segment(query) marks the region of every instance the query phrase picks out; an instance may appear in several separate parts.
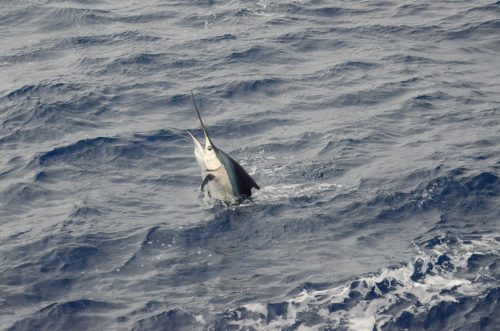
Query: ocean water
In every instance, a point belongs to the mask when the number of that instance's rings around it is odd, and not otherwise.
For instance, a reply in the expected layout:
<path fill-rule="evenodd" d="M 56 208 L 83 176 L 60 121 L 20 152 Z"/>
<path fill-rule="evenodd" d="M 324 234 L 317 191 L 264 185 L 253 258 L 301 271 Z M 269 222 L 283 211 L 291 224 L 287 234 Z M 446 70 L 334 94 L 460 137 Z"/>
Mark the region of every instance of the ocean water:
<path fill-rule="evenodd" d="M 9 330 L 497 330 L 500 321 L 500 2 L 492 0 L 464 1 L 270 1 L 1 0 L 0 21 L 0 329 Z M 202 135 L 190 96 L 193 91 L 215 144 L 241 163 L 261 187 L 250 201 L 226 209 L 203 200 L 200 191 L 201 179 L 187 130 Z"/>

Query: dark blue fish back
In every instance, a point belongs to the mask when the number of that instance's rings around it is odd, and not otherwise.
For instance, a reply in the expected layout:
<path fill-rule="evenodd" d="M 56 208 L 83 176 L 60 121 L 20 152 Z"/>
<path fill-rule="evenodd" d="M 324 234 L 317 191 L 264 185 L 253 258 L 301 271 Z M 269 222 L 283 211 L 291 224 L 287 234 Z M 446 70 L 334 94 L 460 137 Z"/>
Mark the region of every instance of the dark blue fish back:
<path fill-rule="evenodd" d="M 218 158 L 222 161 L 225 168 L 228 173 L 233 189 L 236 189 L 235 196 L 242 198 L 246 198 L 251 197 L 252 193 L 252 188 L 259 189 L 260 188 L 242 166 L 228 155 L 219 149 L 216 150 Z"/>

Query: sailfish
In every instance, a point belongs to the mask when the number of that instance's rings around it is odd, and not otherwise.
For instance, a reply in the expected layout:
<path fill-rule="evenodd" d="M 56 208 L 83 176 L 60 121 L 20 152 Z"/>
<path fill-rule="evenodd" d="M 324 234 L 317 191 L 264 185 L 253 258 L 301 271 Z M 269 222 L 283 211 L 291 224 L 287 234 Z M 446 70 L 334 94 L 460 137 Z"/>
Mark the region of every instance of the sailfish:
<path fill-rule="evenodd" d="M 194 106 L 204 134 L 205 140 L 205 147 L 188 131 L 193 140 L 195 146 L 194 153 L 198 164 L 201 170 L 202 180 L 201 189 L 209 198 L 223 202 L 228 205 L 234 204 L 251 197 L 253 188 L 260 190 L 259 186 L 240 164 L 220 149 L 214 145 L 203 122 L 193 93 L 191 93 Z"/>

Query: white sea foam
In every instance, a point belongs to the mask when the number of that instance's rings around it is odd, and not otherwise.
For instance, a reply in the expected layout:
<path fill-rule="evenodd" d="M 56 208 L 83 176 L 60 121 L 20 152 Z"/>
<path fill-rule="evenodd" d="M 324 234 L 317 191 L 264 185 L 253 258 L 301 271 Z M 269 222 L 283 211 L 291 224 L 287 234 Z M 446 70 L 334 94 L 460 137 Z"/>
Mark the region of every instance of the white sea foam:
<path fill-rule="evenodd" d="M 406 301 L 409 305 L 399 311 L 398 315 L 405 311 L 415 314 L 428 312 L 434 306 L 444 301 L 457 302 L 457 296 L 464 295 L 473 296 L 483 294 L 492 284 L 477 281 L 481 278 L 495 280 L 495 276 L 489 274 L 489 270 L 486 266 L 480 270 L 481 276 L 471 280 L 464 276 L 459 276 L 459 271 L 467 267 L 467 263 L 472 254 L 499 256 L 500 243 L 491 234 L 467 240 L 459 238 L 455 241 L 447 241 L 444 235 L 436 238 L 443 241 L 430 248 L 417 244 L 416 256 L 413 262 L 394 268 L 385 268 L 380 271 L 328 289 L 320 290 L 304 290 L 284 303 L 287 308 L 285 313 L 275 318 L 270 318 L 265 304 L 257 303 L 249 304 L 236 309 L 239 317 L 227 323 L 241 330 L 250 325 L 257 330 L 277 330 L 293 324 L 300 320 L 300 314 L 312 312 L 321 318 L 320 322 L 304 320 L 299 330 L 318 330 L 322 327 L 346 327 L 350 330 L 360 331 L 367 330 L 381 330 L 383 325 L 395 317 L 388 311 L 395 303 Z M 338 304 L 337 308 L 329 309 L 333 304 Z"/>
<path fill-rule="evenodd" d="M 262 187 L 260 191 L 255 192 L 253 199 L 255 203 L 282 202 L 298 199 L 305 199 L 330 200 L 339 195 L 348 193 L 356 190 L 359 186 L 359 184 L 345 185 L 347 184 L 320 182 L 314 182 L 310 183 L 289 183 L 269 185 Z"/>

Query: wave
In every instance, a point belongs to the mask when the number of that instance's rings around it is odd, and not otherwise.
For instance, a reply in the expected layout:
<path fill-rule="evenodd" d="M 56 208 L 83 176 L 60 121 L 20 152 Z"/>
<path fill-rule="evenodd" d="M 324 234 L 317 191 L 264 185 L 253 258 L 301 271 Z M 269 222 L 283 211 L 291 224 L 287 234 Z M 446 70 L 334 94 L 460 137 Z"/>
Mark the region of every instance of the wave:
<path fill-rule="evenodd" d="M 440 216 L 440 225 L 454 227 L 449 221 L 457 218 L 461 220 L 465 219 L 474 220 L 482 218 L 482 212 L 487 213 L 491 204 L 491 197 L 499 195 L 498 183 L 499 179 L 496 175 L 490 172 L 482 172 L 471 176 L 465 169 L 458 168 L 441 174 L 431 179 L 427 177 L 435 173 L 427 172 L 419 175 L 411 174 L 403 181 L 407 186 L 417 182 L 417 187 L 406 191 L 397 191 L 379 192 L 376 196 L 360 205 L 355 203 L 345 208 L 342 212 L 344 216 L 360 217 L 367 219 L 361 215 L 369 215 L 367 221 L 373 219 L 380 221 L 390 221 L 409 220 L 422 217 L 427 213 L 437 212 Z M 437 168 L 435 172 L 440 172 Z"/>
<path fill-rule="evenodd" d="M 228 55 L 227 60 L 230 63 L 250 62 L 271 63 L 281 63 L 284 57 L 286 57 L 286 53 L 281 50 L 271 47 L 257 46 L 253 46 L 241 51 L 234 51 Z"/>
<path fill-rule="evenodd" d="M 144 24 L 159 21 L 167 20 L 176 18 L 177 14 L 176 12 L 162 9 L 162 10 L 152 13 L 146 13 L 127 15 L 128 14 L 116 16 L 115 20 L 123 23 Z"/>
<path fill-rule="evenodd" d="M 64 163 L 78 165 L 83 169 L 88 167 L 89 170 L 98 164 L 111 166 L 114 162 L 119 162 L 126 159 L 130 161 L 137 160 L 138 162 L 143 159 L 148 155 L 159 153 L 157 143 L 164 142 L 170 143 L 170 146 L 165 146 L 164 152 L 170 151 L 166 157 L 175 157 L 172 153 L 180 148 L 172 143 L 177 140 L 186 140 L 186 136 L 176 131 L 162 130 L 156 132 L 148 134 L 137 134 L 132 137 L 127 138 L 121 137 L 99 137 L 80 140 L 72 144 L 55 148 L 49 151 L 42 153 L 36 158 L 36 162 L 43 167 L 49 167 L 54 164 L 59 164 Z"/>
<path fill-rule="evenodd" d="M 427 94 L 421 94 L 415 97 L 413 97 L 403 103 L 402 108 L 408 110 L 427 110 L 436 108 L 435 104 L 438 102 L 446 101 L 451 99 L 451 96 L 446 93 L 439 91 Z"/>
<path fill-rule="evenodd" d="M 201 315 L 196 316 L 178 309 L 174 309 L 146 318 L 138 320 L 140 321 L 135 322 L 132 328 L 133 331 L 146 330 L 177 330 L 181 331 L 202 330 L 205 323 Z"/>
<path fill-rule="evenodd" d="M 68 47 L 81 46 L 87 47 L 105 45 L 115 45 L 124 43 L 137 42 L 157 42 L 162 39 L 159 37 L 143 34 L 137 31 L 130 30 L 121 32 L 109 34 L 87 35 L 83 35 L 72 37 L 66 39 L 62 39 L 60 43 L 60 47 L 68 45 Z"/>
<path fill-rule="evenodd" d="M 232 119 L 218 123 L 209 127 L 209 131 L 214 137 L 218 137 L 226 139 L 240 139 L 248 137 L 255 137 L 257 134 L 277 128 L 284 128 L 294 123 L 292 121 L 279 118 L 268 117 L 254 113 L 249 114 L 248 118 L 244 117 L 237 120 Z M 199 137 L 203 136 L 201 129 L 195 136 Z M 234 151 L 230 153 L 235 155 L 240 154 L 239 151 Z M 192 133 L 199 130 L 191 130 Z"/>
<path fill-rule="evenodd" d="M 261 79 L 245 80 L 235 81 L 231 81 L 222 85 L 213 87 L 216 93 L 223 98 L 233 98 L 237 96 L 254 96 L 257 94 L 273 95 L 278 93 L 279 88 L 284 84 L 285 80 L 281 79 L 273 78 L 263 78 Z"/>
<path fill-rule="evenodd" d="M 209 43 L 216 43 L 221 42 L 230 41 L 238 39 L 239 38 L 235 35 L 230 33 L 225 33 L 227 34 L 219 35 L 202 39 L 202 42 Z"/>
<path fill-rule="evenodd" d="M 479 38 L 484 39 L 498 35 L 500 28 L 500 20 L 496 19 L 478 23 L 468 23 L 463 25 L 457 29 L 446 33 L 446 38 L 454 40 L 461 39 L 469 39 L 475 37 Z"/>
<path fill-rule="evenodd" d="M 39 25 L 42 30 L 48 31 L 63 30 L 74 27 L 104 25 L 114 22 L 110 12 L 106 10 L 97 9 L 75 8 L 69 8 L 49 7 L 43 14 L 36 18 L 36 24 Z"/>
<path fill-rule="evenodd" d="M 94 91 L 87 84 L 80 84 L 57 82 L 48 82 L 35 85 L 26 85 L 11 92 L 0 98 L 12 107 L 2 115 L 2 123 L 6 129 L 4 135 L 0 139 L 0 143 L 29 142 L 39 142 L 59 138 L 61 133 L 68 134 L 74 132 L 99 127 L 94 121 L 98 118 L 107 116 L 109 99 L 105 93 Z"/>
<path fill-rule="evenodd" d="M 82 90 L 85 86 L 81 84 L 68 83 L 56 82 L 51 83 L 44 83 L 36 85 L 25 85 L 10 92 L 4 96 L 0 97 L 2 101 L 18 101 L 18 99 L 22 99 L 31 97 L 52 96 L 56 96 L 61 94 L 73 92 L 77 91 Z"/>
<path fill-rule="evenodd" d="M 151 43 L 158 42 L 162 38 L 130 30 L 127 31 L 107 34 L 86 34 L 73 36 L 65 36 L 57 38 L 47 39 L 42 39 L 37 44 L 22 47 L 10 50 L 10 54 L 0 55 L 0 62 L 4 65 L 17 65 L 24 63 L 38 62 L 44 60 L 50 61 L 56 58 L 64 59 L 64 51 L 76 48 L 84 48 L 114 46 L 135 42 L 140 43 Z M 84 57 L 79 63 L 83 65 L 92 63 L 96 64 L 98 60 L 103 58 L 94 58 Z"/>
<path fill-rule="evenodd" d="M 304 53 L 330 49 L 335 49 L 339 50 L 348 46 L 348 42 L 338 38 L 334 38 L 325 31 L 319 30 L 309 30 L 311 31 L 290 32 L 282 35 L 276 38 L 276 42 L 292 48 L 296 52 Z"/>
<path fill-rule="evenodd" d="M 456 329 L 477 329 L 493 330 L 500 320 L 499 315 L 491 311 L 492 305 L 500 296 L 500 288 L 496 287 L 496 279 L 498 272 L 494 266 L 500 261 L 500 240 L 491 235 L 481 235 L 466 237 L 458 237 L 451 234 L 444 234 L 416 245 L 417 254 L 412 262 L 384 269 L 375 274 L 367 275 L 337 286 L 317 290 L 311 289 L 311 285 L 306 283 L 298 295 L 283 302 L 269 303 L 252 303 L 231 309 L 219 315 L 214 323 L 216 329 L 246 330 L 250 325 L 253 330 L 288 329 L 293 330 L 304 327 L 314 330 L 335 329 L 358 330 L 390 330 L 403 328 L 440 330 L 452 327 Z"/>
<path fill-rule="evenodd" d="M 120 305 L 88 299 L 79 299 L 60 303 L 55 303 L 48 306 L 35 313 L 34 316 L 25 318 L 17 322 L 6 330 L 10 331 L 19 330 L 42 330 L 46 329 L 57 330 L 66 330 L 75 328 L 86 329 L 100 328 L 107 319 L 103 316 L 98 316 L 107 311 L 120 308 Z"/>
<path fill-rule="evenodd" d="M 102 65 L 100 69 L 96 71 L 96 74 L 101 75 L 119 74 L 136 75 L 140 75 L 144 74 L 144 71 L 149 71 L 149 70 L 157 72 L 166 58 L 166 53 L 140 53 L 138 54 L 128 54 L 110 61 L 106 61 L 106 64 Z"/>
<path fill-rule="evenodd" d="M 421 186 L 415 190 L 408 193 L 397 193 L 375 199 L 372 203 L 376 204 L 380 201 L 384 201 L 388 206 L 382 209 L 378 215 L 379 219 L 392 218 L 401 218 L 405 215 L 416 213 L 431 209 L 436 208 L 445 213 L 460 213 L 463 215 L 482 210 L 486 201 L 492 196 L 497 196 L 500 192 L 498 188 L 498 177 L 492 173 L 484 172 L 474 176 L 461 178 L 463 169 L 456 169 L 445 174 Z"/>
<path fill-rule="evenodd" d="M 314 8 L 307 7 L 303 6 L 300 10 L 294 10 L 294 14 L 302 15 L 306 16 L 330 18 L 338 18 L 346 16 L 351 17 L 365 14 L 374 12 L 376 10 L 370 9 L 358 9 L 342 7 L 329 6 L 325 6 Z"/>

